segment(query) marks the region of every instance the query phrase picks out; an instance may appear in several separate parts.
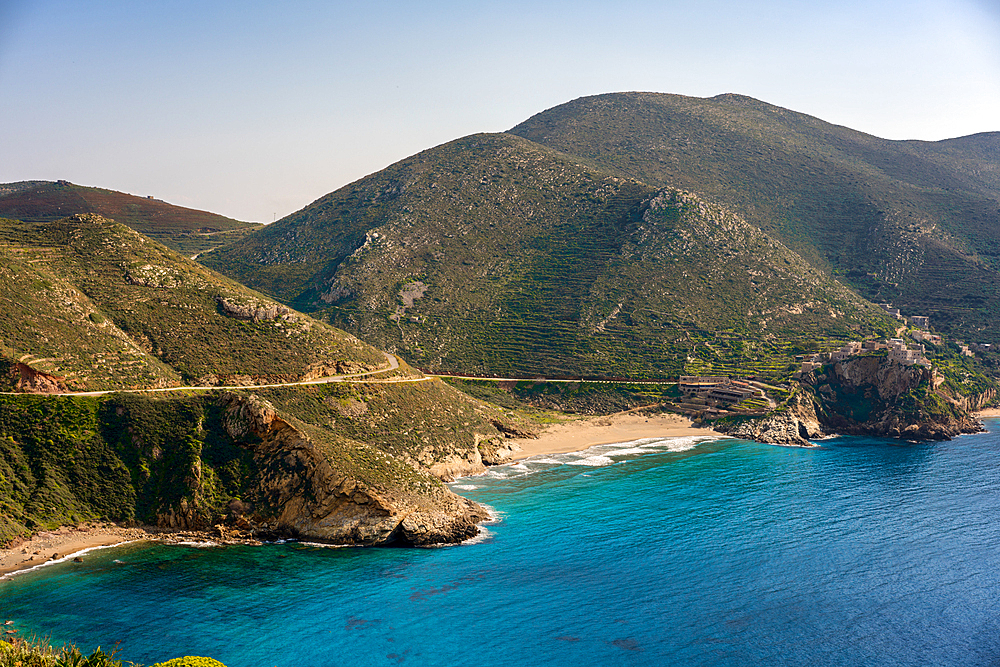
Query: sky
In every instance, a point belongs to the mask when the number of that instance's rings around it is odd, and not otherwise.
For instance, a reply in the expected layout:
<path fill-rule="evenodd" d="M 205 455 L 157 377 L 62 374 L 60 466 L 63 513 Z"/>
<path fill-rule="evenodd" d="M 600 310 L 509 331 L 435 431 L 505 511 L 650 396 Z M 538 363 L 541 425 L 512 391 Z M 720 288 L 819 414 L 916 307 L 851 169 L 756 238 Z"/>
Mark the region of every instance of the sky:
<path fill-rule="evenodd" d="M 154 3 L 114 0 L 0 0 L 0 182 L 61 179 L 163 200 L 248 221 L 272 222 L 345 185 L 420 151 L 472 133 L 505 131 L 538 112 L 582 96 L 633 89 L 705 97 L 729 92 L 742 94 L 885 138 L 935 140 L 1000 129 L 1000 0 L 728 0 L 590 1 L 398 2 L 158 0 Z"/>

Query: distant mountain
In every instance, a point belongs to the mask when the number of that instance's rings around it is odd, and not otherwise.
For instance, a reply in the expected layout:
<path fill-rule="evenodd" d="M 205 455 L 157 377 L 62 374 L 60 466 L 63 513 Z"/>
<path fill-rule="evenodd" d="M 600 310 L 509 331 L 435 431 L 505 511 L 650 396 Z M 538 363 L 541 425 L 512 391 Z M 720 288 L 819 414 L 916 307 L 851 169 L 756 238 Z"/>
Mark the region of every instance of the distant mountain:
<path fill-rule="evenodd" d="M 345 187 L 258 232 L 200 258 L 207 265 L 387 349 L 395 349 L 423 368 L 487 374 L 660 377 L 691 371 L 740 372 L 779 378 L 794 354 L 814 342 L 892 332 L 893 328 L 883 313 L 729 209 L 691 192 L 654 186 L 510 134 L 469 136 L 421 153 Z"/>
<path fill-rule="evenodd" d="M 649 93 L 620 93 L 581 98 L 540 113 L 512 129 L 511 133 L 578 157 L 611 173 L 635 179 L 655 187 L 683 187 L 726 206 L 794 250 L 815 267 L 836 276 L 874 302 L 893 302 L 906 314 L 930 315 L 933 325 L 948 334 L 999 343 L 1000 317 L 1000 132 L 935 142 L 885 140 L 739 95 L 722 95 L 708 99 Z"/>
<path fill-rule="evenodd" d="M 128 228 L 94 214 L 82 214 L 52 222 L 34 223 L 0 219 L 0 357 L 7 358 L 8 375 L 17 383 L 46 382 L 76 389 L 103 389 L 178 385 L 184 383 L 212 384 L 240 379 L 249 385 L 260 380 L 281 381 L 385 366 L 385 355 L 349 335 L 293 311 L 219 275 Z M 57 379 L 32 375 L 39 372 Z"/>
<path fill-rule="evenodd" d="M 26 181 L 0 185 L 0 217 L 35 222 L 52 221 L 81 213 L 94 213 L 121 223 L 188 256 L 192 256 L 236 239 L 263 225 L 238 221 L 208 212 L 176 206 L 150 197 L 144 198 L 110 190 L 75 185 L 67 182 Z"/>

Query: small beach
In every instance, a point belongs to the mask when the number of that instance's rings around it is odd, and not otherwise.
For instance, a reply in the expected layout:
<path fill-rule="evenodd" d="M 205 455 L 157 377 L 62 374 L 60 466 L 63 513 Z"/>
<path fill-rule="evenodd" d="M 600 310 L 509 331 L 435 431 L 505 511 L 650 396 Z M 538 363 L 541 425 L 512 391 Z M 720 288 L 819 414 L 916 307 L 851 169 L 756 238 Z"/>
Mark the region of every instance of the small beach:
<path fill-rule="evenodd" d="M 582 451 L 597 445 L 629 442 L 646 438 L 663 438 L 710 435 L 716 433 L 710 429 L 695 427 L 689 419 L 675 414 L 663 413 L 648 415 L 633 413 L 618 413 L 612 415 L 586 418 L 553 424 L 546 428 L 534 439 L 521 438 L 510 441 L 522 449 L 512 455 L 512 460 L 519 460 L 534 456 Z"/>
<path fill-rule="evenodd" d="M 76 556 L 87 550 L 138 541 L 154 541 L 178 543 L 205 542 L 257 544 L 255 540 L 230 537 L 222 538 L 204 531 L 179 531 L 148 526 L 144 527 L 124 527 L 109 523 L 85 523 L 78 526 L 66 526 L 53 531 L 40 531 L 29 539 L 22 540 L 0 550 L 0 579 L 15 572 L 31 569 L 49 563 Z M 80 558 L 87 558 L 84 553 Z"/>
<path fill-rule="evenodd" d="M 979 418 L 993 418 L 1000 417 L 1000 408 L 988 408 L 975 412 L 974 415 Z"/>
<path fill-rule="evenodd" d="M 152 535 L 142 529 L 117 527 L 113 524 L 86 524 L 78 527 L 64 527 L 54 531 L 41 531 L 29 539 L 8 548 L 0 549 L 0 577 L 16 571 L 32 568 L 89 549 L 143 539 L 153 539 Z"/>

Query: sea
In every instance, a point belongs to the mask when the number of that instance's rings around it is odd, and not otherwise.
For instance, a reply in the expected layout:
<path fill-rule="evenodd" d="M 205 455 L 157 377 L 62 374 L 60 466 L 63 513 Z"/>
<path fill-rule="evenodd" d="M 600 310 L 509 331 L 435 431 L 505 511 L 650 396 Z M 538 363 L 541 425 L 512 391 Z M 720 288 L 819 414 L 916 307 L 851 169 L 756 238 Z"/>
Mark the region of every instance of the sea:
<path fill-rule="evenodd" d="M 646 440 L 596 447 L 579 453 L 539 457 L 455 481 L 453 490 L 490 507 L 495 517 L 480 537 L 461 545 L 425 549 L 333 548 L 301 542 L 248 546 L 133 544 L 87 552 L 82 563 L 61 562 L 0 581 L 0 620 L 12 619 L 21 633 L 118 652 L 117 657 L 145 664 L 183 655 L 210 655 L 230 667 L 414 665 L 567 665 L 998 665 L 1000 657 L 1000 420 L 986 420 L 990 432 L 934 444 L 847 436 L 821 441 L 816 449 L 788 448 L 713 436 Z"/>

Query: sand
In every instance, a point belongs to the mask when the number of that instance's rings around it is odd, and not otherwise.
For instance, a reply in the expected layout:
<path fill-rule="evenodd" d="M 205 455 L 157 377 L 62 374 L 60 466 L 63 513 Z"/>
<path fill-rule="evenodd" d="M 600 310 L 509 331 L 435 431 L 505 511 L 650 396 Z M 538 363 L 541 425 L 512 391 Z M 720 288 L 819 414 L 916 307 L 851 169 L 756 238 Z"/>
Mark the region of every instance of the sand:
<path fill-rule="evenodd" d="M 16 571 L 35 567 L 50 561 L 58 560 L 94 547 L 107 546 L 143 539 L 153 539 L 152 535 L 144 530 L 136 528 L 124 528 L 109 524 L 86 524 L 76 527 L 64 527 L 54 531 L 41 531 L 30 539 L 0 550 L 0 577 Z"/>
<path fill-rule="evenodd" d="M 688 418 L 672 414 L 662 414 L 644 415 L 626 412 L 607 416 L 584 418 L 547 426 L 536 439 L 521 438 L 508 441 L 521 447 L 521 451 L 515 452 L 511 459 L 518 460 L 533 456 L 580 451 L 596 445 L 632 441 L 645 438 L 668 437 L 703 436 L 716 434 L 711 429 L 694 427 Z"/>
<path fill-rule="evenodd" d="M 988 408 L 974 413 L 974 416 L 981 418 L 991 418 L 1000 417 L 1000 408 Z"/>
<path fill-rule="evenodd" d="M 230 529 L 225 533 L 218 531 L 177 531 L 149 526 L 143 527 L 123 527 L 110 523 L 97 523 L 63 527 L 55 531 L 41 531 L 28 540 L 21 541 L 0 550 L 0 578 L 15 572 L 33 568 L 49 562 L 60 561 L 89 549 L 138 541 L 151 540 L 163 542 L 208 542 L 242 544 L 260 544 L 255 540 Z M 79 558 L 86 559 L 86 553 Z"/>

